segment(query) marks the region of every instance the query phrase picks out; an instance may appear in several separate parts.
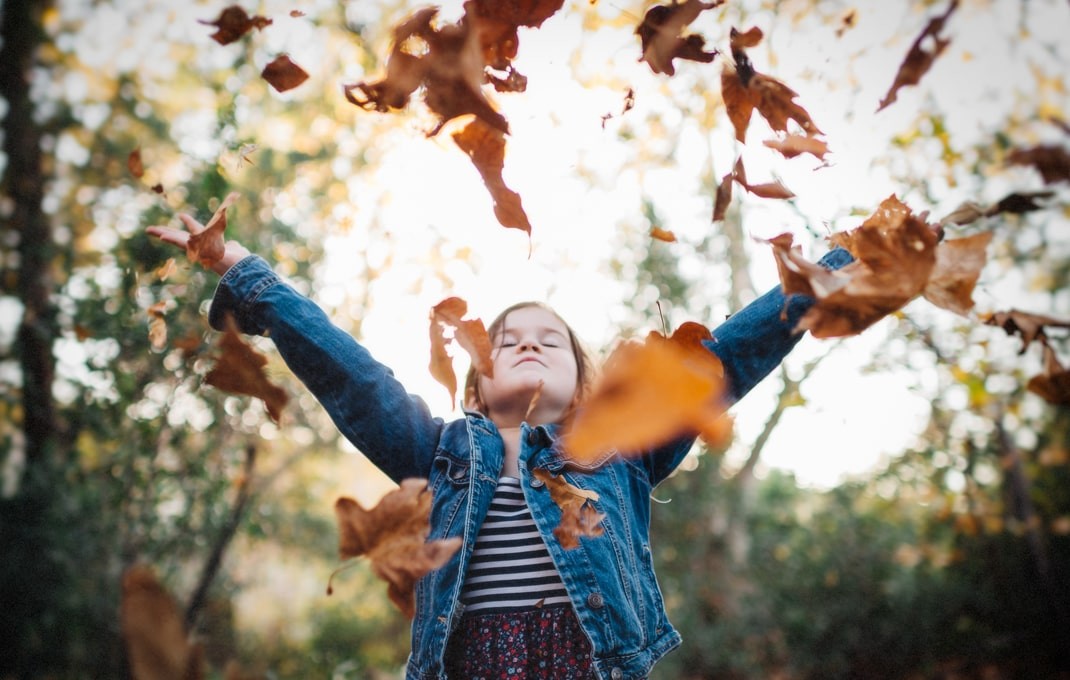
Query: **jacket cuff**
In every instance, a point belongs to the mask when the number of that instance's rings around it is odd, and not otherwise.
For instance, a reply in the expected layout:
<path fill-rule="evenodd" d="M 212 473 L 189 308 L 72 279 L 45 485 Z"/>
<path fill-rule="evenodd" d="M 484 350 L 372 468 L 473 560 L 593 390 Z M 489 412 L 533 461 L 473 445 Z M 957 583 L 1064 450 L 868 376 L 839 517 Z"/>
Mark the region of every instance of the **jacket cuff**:
<path fill-rule="evenodd" d="M 218 283 L 211 302 L 208 319 L 210 327 L 220 332 L 226 328 L 226 316 L 233 316 L 241 333 L 252 335 L 263 335 L 266 330 L 263 324 L 255 318 L 255 304 L 260 295 L 267 289 L 281 282 L 280 277 L 275 273 L 264 259 L 256 255 L 249 255 L 235 264 L 223 275 Z"/>

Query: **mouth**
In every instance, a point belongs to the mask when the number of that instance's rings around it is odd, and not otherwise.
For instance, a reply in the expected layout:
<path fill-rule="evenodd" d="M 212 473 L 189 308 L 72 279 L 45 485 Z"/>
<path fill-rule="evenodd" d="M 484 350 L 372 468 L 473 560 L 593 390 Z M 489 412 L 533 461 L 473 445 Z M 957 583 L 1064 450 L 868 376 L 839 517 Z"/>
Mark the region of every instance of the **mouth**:
<path fill-rule="evenodd" d="M 545 365 L 537 358 L 532 356 L 528 356 L 521 359 L 514 364 L 514 368 L 515 367 L 528 363 L 536 363 L 541 366 Z"/>

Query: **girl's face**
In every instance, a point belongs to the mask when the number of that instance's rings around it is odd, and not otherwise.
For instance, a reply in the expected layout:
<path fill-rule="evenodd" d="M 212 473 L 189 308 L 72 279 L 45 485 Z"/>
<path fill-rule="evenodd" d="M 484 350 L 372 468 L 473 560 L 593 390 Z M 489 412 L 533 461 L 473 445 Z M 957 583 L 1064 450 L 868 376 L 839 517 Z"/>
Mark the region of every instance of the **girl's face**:
<path fill-rule="evenodd" d="M 502 427 L 518 426 L 524 419 L 532 425 L 559 421 L 578 394 L 578 368 L 567 327 L 553 312 L 534 306 L 519 308 L 508 313 L 500 332 L 491 338 L 493 345 L 493 378 L 479 376 L 479 386 L 487 417 Z M 538 397 L 531 406 L 537 391 Z"/>

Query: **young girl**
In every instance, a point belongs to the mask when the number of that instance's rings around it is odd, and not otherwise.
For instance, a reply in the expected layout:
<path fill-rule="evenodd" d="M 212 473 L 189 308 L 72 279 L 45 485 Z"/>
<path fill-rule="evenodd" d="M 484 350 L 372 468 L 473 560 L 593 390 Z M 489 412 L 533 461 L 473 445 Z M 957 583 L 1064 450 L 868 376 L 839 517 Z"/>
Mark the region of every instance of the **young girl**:
<path fill-rule="evenodd" d="M 333 325 L 319 307 L 284 283 L 264 261 L 233 241 L 212 269 L 222 275 L 210 307 L 209 324 L 221 330 L 226 315 L 233 315 L 243 333 L 269 335 L 290 368 L 321 402 L 343 434 L 394 481 L 425 477 L 432 495 L 430 540 L 460 537 L 464 543 L 447 564 L 417 581 L 408 680 L 529 678 L 622 680 L 645 678 L 657 660 L 677 646 L 682 639 L 669 621 L 654 572 L 649 533 L 651 493 L 680 464 L 695 438 L 686 435 L 634 459 L 608 454 L 595 465 L 581 466 L 564 455 L 558 443 L 559 423 L 583 398 L 590 377 L 590 364 L 571 328 L 553 310 L 533 302 L 508 308 L 487 328 L 493 343 L 494 378 L 468 373 L 464 417 L 448 423 L 432 416 L 421 398 L 408 394 L 390 371 L 347 334 Z M 723 362 L 731 402 L 739 399 L 776 367 L 801 337 L 791 329 L 814 300 L 797 295 L 789 299 L 776 287 L 718 326 L 706 345 Z M 598 494 L 597 510 L 605 514 L 602 536 L 581 539 L 579 547 L 565 550 L 552 533 L 562 515 L 536 470 L 545 471 Z M 188 230 L 152 226 L 149 233 L 180 248 L 204 227 L 188 215 L 179 215 Z M 841 267 L 852 259 L 845 250 L 835 249 L 820 261 L 827 268 Z"/>

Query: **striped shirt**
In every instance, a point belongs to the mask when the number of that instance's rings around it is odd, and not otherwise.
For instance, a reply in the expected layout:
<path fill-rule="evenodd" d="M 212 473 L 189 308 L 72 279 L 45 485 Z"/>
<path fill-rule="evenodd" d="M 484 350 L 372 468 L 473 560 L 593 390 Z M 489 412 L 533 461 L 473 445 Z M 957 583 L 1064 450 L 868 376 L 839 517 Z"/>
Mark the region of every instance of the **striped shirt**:
<path fill-rule="evenodd" d="M 536 609 L 545 606 L 557 606 L 571 602 L 530 512 L 518 479 L 510 477 L 500 477 L 486 518 L 479 532 L 461 593 L 461 600 L 465 607 L 465 613 L 495 613 Z"/>

